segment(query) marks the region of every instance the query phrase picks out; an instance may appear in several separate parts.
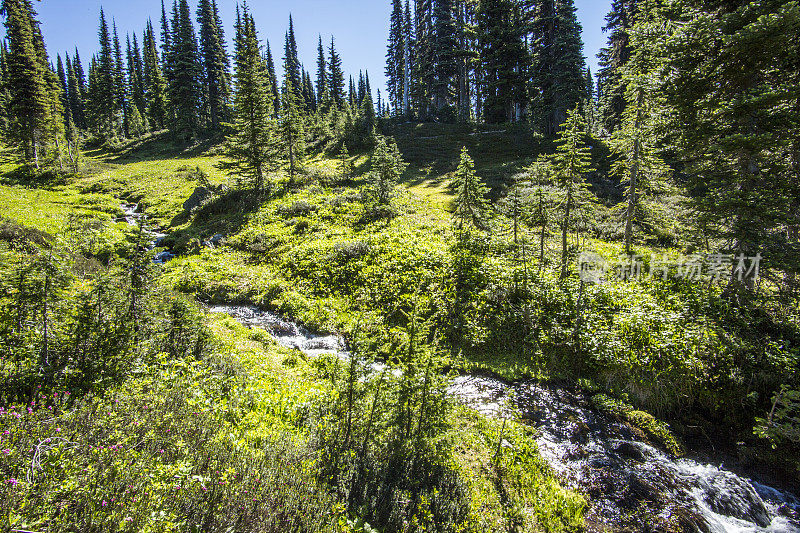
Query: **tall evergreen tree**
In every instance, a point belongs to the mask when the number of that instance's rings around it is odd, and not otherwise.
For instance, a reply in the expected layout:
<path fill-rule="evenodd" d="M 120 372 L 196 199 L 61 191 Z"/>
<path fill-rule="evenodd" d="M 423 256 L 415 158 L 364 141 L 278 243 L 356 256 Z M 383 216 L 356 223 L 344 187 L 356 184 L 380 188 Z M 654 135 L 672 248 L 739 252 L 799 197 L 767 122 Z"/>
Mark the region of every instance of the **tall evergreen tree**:
<path fill-rule="evenodd" d="M 66 68 L 67 66 L 68 104 L 70 115 L 74 124 L 77 129 L 86 129 L 85 116 L 85 110 L 84 95 L 81 89 L 78 81 L 79 77 L 76 73 L 76 68 L 77 60 L 71 60 L 67 55 Z"/>
<path fill-rule="evenodd" d="M 288 164 L 290 184 L 294 183 L 297 171 L 305 155 L 305 135 L 300 107 L 300 98 L 292 85 L 291 74 L 287 71 L 285 76 L 279 125 L 279 132 L 283 155 Z"/>
<path fill-rule="evenodd" d="M 68 102 L 67 103 L 68 96 L 68 90 L 66 72 L 62 59 L 60 54 L 57 54 L 57 61 L 56 72 L 61 90 L 62 90 L 62 104 L 66 109 Z"/>
<path fill-rule="evenodd" d="M 800 122 L 800 80 L 797 67 L 800 54 L 800 9 L 796 2 L 702 2 L 695 0 L 681 0 L 666 11 L 667 27 L 672 29 L 663 52 L 670 74 L 665 89 L 674 118 L 674 125 L 670 130 L 685 162 L 694 206 L 709 234 L 723 244 L 723 252 L 734 254 L 738 270 L 739 258 L 763 256 L 760 273 L 765 276 L 771 270 L 800 272 L 798 242 L 789 239 L 787 228 L 800 226 L 800 213 L 797 209 L 796 139 Z M 751 297 L 757 286 L 755 277 L 746 275 L 748 267 L 734 273 L 727 293 L 734 302 L 742 303 Z M 656 16 L 660 10 L 652 2 L 641 8 L 640 15 Z M 664 27 L 657 19 L 653 25 Z"/>
<path fill-rule="evenodd" d="M 606 24 L 603 30 L 609 33 L 608 44 L 598 55 L 600 62 L 599 83 L 602 87 L 602 95 L 599 101 L 599 112 L 603 127 L 611 135 L 621 122 L 626 103 L 625 94 L 625 88 L 622 82 L 622 69 L 628 62 L 632 52 L 630 44 L 630 32 L 634 24 L 640 0 L 613 0 L 611 10 L 605 19 Z"/>
<path fill-rule="evenodd" d="M 295 35 L 292 16 L 290 14 L 289 21 L 289 29 L 285 35 L 284 58 L 284 72 L 288 73 L 284 76 L 289 80 L 294 91 L 299 93 L 302 88 L 301 65 L 299 60 L 298 51 Z"/>
<path fill-rule="evenodd" d="M 269 81 L 263 78 L 265 72 L 254 21 L 249 14 L 245 5 L 244 13 L 237 24 L 235 58 L 234 132 L 226 141 L 226 161 L 221 164 L 222 168 L 234 172 L 251 183 L 257 194 L 264 190 L 265 174 L 275 167 L 277 156 L 275 152 L 276 136 L 276 126 L 273 116 L 271 92 L 269 88 Z"/>
<path fill-rule="evenodd" d="M 332 36 L 329 50 L 328 73 L 328 88 L 332 102 L 338 109 L 343 109 L 345 101 L 345 82 L 341 59 L 335 48 L 335 41 Z"/>
<path fill-rule="evenodd" d="M 130 133 L 130 124 L 129 93 L 125 73 L 125 65 L 123 58 L 121 46 L 116 25 L 114 20 L 113 25 L 113 44 L 114 48 L 113 67 L 113 79 L 114 93 L 117 103 L 117 108 L 121 110 L 122 114 L 122 130 L 127 137 Z"/>
<path fill-rule="evenodd" d="M 138 111 L 144 116 L 147 109 L 145 81 L 144 80 L 144 68 L 143 59 L 137 36 L 134 32 L 133 37 L 133 45 L 129 56 L 128 75 L 131 98 Z"/>
<path fill-rule="evenodd" d="M 561 277 L 565 278 L 568 272 L 567 268 L 569 255 L 568 236 L 572 226 L 572 220 L 576 210 L 580 209 L 590 198 L 590 194 L 586 180 L 586 175 L 592 171 L 590 150 L 586 144 L 586 125 L 580 112 L 580 107 L 576 104 L 574 108 L 568 112 L 566 122 L 558 133 L 556 153 L 552 157 L 553 174 L 557 185 L 562 189 L 565 197 L 562 210 L 561 231 L 562 248 L 561 259 Z"/>
<path fill-rule="evenodd" d="M 176 138 L 182 142 L 187 142 L 194 138 L 200 128 L 199 117 L 203 97 L 202 86 L 202 70 L 199 56 L 198 45 L 187 0 L 180 0 L 171 26 L 172 30 L 172 48 L 170 54 L 171 75 L 168 86 L 169 102 L 174 114 L 171 129 Z"/>
<path fill-rule="evenodd" d="M 402 109 L 405 69 L 406 51 L 404 11 L 402 0 L 392 0 L 392 10 L 390 18 L 390 27 L 387 50 L 385 75 L 390 100 L 397 114 Z"/>
<path fill-rule="evenodd" d="M 329 104 L 330 95 L 328 90 L 327 67 L 327 63 L 325 55 L 325 51 L 321 36 L 320 34 L 318 44 L 317 70 L 316 77 L 316 90 L 318 105 L 323 111 L 326 111 Z"/>
<path fill-rule="evenodd" d="M 266 73 L 265 80 L 268 84 L 268 90 L 271 95 L 273 103 L 273 112 L 276 118 L 280 110 L 280 94 L 276 68 L 275 65 L 269 42 L 266 43 L 265 63 Z"/>
<path fill-rule="evenodd" d="M 146 113 L 152 130 L 161 130 L 166 127 L 167 111 L 166 81 L 163 74 L 154 32 L 152 22 L 148 20 L 144 35 L 143 52 L 143 82 L 147 101 Z"/>
<path fill-rule="evenodd" d="M 512 0 L 481 0 L 478 13 L 479 41 L 481 53 L 480 58 L 483 75 L 483 104 L 485 121 L 489 123 L 513 122 L 519 118 L 526 99 L 526 79 L 529 57 L 523 41 L 519 15 Z"/>
<path fill-rule="evenodd" d="M 55 150 L 55 157 L 60 159 L 60 143 L 63 138 L 63 110 L 61 106 L 61 90 L 58 77 L 50 68 L 46 50 L 35 12 L 29 0 L 1 0 L 0 13 L 4 14 L 7 32 L 8 50 L 6 57 L 8 71 L 6 84 L 10 100 L 8 105 L 9 125 L 7 137 L 11 142 L 22 146 L 26 160 L 31 161 L 39 168 L 43 154 L 52 146 Z"/>
<path fill-rule="evenodd" d="M 92 104 L 91 108 L 93 116 L 92 122 L 95 126 L 97 134 L 107 139 L 117 138 L 121 131 L 122 110 L 120 106 L 119 94 L 117 88 L 116 65 L 111 33 L 108 26 L 103 9 L 101 7 L 100 18 L 100 26 L 98 32 L 100 49 L 97 55 L 92 80 L 90 75 L 90 85 Z"/>
<path fill-rule="evenodd" d="M 200 0 L 198 10 L 200 54 L 202 58 L 204 78 L 204 90 L 208 103 L 208 110 L 211 129 L 215 131 L 219 130 L 221 122 L 225 122 L 229 119 L 230 105 L 230 63 L 225 45 L 224 32 L 217 5 L 215 0 Z"/>
<path fill-rule="evenodd" d="M 533 26 L 533 35 L 536 52 L 533 57 L 532 76 L 532 88 L 534 112 L 534 118 L 546 135 L 553 135 L 566 118 L 567 112 L 584 99 L 585 91 L 584 85 L 585 61 L 582 51 L 581 27 L 577 19 L 576 10 L 573 0 L 542 0 L 539 5 Z"/>

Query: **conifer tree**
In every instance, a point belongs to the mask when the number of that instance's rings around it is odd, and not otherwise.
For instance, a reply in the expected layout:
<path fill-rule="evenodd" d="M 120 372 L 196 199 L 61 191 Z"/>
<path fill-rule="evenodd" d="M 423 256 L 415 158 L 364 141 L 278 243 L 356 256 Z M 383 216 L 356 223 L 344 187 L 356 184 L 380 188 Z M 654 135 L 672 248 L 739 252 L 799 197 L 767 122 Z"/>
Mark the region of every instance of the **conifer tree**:
<path fill-rule="evenodd" d="M 162 68 L 166 73 L 167 67 L 167 62 L 171 52 L 172 46 L 171 31 L 164 4 L 164 0 L 161 0 L 161 32 L 160 36 L 161 54 L 163 62 Z"/>
<path fill-rule="evenodd" d="M 318 106 L 322 111 L 327 111 L 330 97 L 328 89 L 327 68 L 327 63 L 321 35 L 320 34 L 318 45 L 317 70 L 316 77 L 316 90 Z"/>
<path fill-rule="evenodd" d="M 390 100 L 397 114 L 402 107 L 405 70 L 405 57 L 406 51 L 403 0 L 392 0 L 392 10 L 390 18 L 390 29 L 387 50 L 385 76 Z"/>
<path fill-rule="evenodd" d="M 341 59 L 335 48 L 335 41 L 332 36 L 329 50 L 328 73 L 328 88 L 332 103 L 340 110 L 344 108 L 345 98 L 345 82 Z"/>
<path fill-rule="evenodd" d="M 384 207 L 389 205 L 394 195 L 394 191 L 408 165 L 403 160 L 396 143 L 392 140 L 388 140 L 381 135 L 377 140 L 377 145 L 373 152 L 371 160 L 372 170 L 365 196 L 375 205 L 379 207 Z"/>
<path fill-rule="evenodd" d="M 226 160 L 220 165 L 223 169 L 232 171 L 251 183 L 257 193 L 263 192 L 265 183 L 265 174 L 276 167 L 277 154 L 274 147 L 277 141 L 277 129 L 273 116 L 271 92 L 269 88 L 269 81 L 264 77 L 265 72 L 255 25 L 245 6 L 244 12 L 237 25 L 235 55 L 234 132 L 226 141 Z"/>
<path fill-rule="evenodd" d="M 797 70 L 800 44 L 800 9 L 795 2 L 742 2 L 710 3 L 693 0 L 682 0 L 665 13 L 667 25 L 654 20 L 653 26 L 672 28 L 662 51 L 671 76 L 664 87 L 674 120 L 671 130 L 685 163 L 693 205 L 710 236 L 725 244 L 722 251 L 733 254 L 736 258 L 763 256 L 760 274 L 764 277 L 772 269 L 798 272 L 797 243 L 789 241 L 787 228 L 798 226 L 796 167 L 792 166 L 797 156 L 797 125 L 800 121 L 800 77 Z M 743 304 L 758 288 L 754 275 L 734 274 L 726 292 L 734 303 Z M 660 15 L 659 4 L 647 1 L 639 13 L 654 17 Z"/>
<path fill-rule="evenodd" d="M 202 77 L 202 70 L 199 58 L 198 45 L 187 0 L 180 0 L 171 27 L 171 34 L 172 46 L 170 53 L 170 71 L 171 76 L 168 82 L 168 93 L 170 105 L 174 114 L 171 129 L 177 140 L 187 142 L 194 138 L 199 129 L 199 115 L 203 96 L 201 83 Z"/>
<path fill-rule="evenodd" d="M 431 47 L 434 59 L 433 64 L 433 82 L 432 89 L 433 103 L 437 112 L 452 104 L 452 91 L 457 70 L 458 43 L 457 38 L 458 33 L 456 25 L 454 7 L 454 0 L 432 0 L 433 28 L 431 42 Z"/>
<path fill-rule="evenodd" d="M 606 17 L 606 24 L 603 30 L 609 34 L 607 47 L 603 48 L 598 55 L 600 61 L 599 84 L 603 87 L 602 96 L 599 101 L 599 112 L 603 127 L 611 135 L 621 122 L 626 103 L 625 94 L 625 88 L 622 82 L 622 70 L 629 60 L 632 52 L 630 44 L 630 33 L 635 22 L 640 0 L 613 0 L 611 10 Z"/>
<path fill-rule="evenodd" d="M 577 210 L 589 201 L 590 196 L 587 183 L 585 179 L 587 174 L 592 171 L 590 150 L 585 143 L 586 133 L 586 125 L 580 112 L 580 106 L 576 104 L 574 108 L 568 112 L 566 121 L 558 133 L 556 153 L 552 157 L 553 175 L 557 185 L 561 188 L 565 196 L 561 223 L 562 241 L 561 268 L 561 277 L 565 278 L 568 272 L 567 268 L 569 251 L 568 244 L 568 237 L 572 224 L 572 218 Z"/>
<path fill-rule="evenodd" d="M 637 26 L 635 39 L 640 46 L 635 48 L 632 55 L 620 69 L 619 85 L 625 88 L 625 103 L 622 114 L 622 121 L 615 129 L 610 142 L 618 157 L 612 169 L 626 188 L 627 208 L 625 212 L 625 252 L 630 256 L 635 222 L 641 223 L 649 211 L 647 203 L 649 198 L 665 189 L 668 167 L 659 155 L 656 143 L 664 126 L 662 117 L 666 106 L 659 86 L 660 80 L 665 78 L 664 61 L 647 45 L 660 40 L 654 34 L 661 31 L 644 20 Z"/>
<path fill-rule="evenodd" d="M 92 104 L 93 121 L 97 133 L 108 141 L 119 136 L 121 125 L 121 108 L 116 83 L 116 69 L 112 39 L 103 9 L 101 8 L 100 16 L 99 39 L 100 49 L 90 76 L 90 85 Z"/>
<path fill-rule="evenodd" d="M 86 128 L 84 114 L 84 97 L 78 83 L 78 77 L 76 74 L 76 69 L 75 62 L 67 55 L 66 60 L 68 95 L 68 106 L 69 114 L 74 126 L 78 129 L 82 129 Z"/>
<path fill-rule="evenodd" d="M 76 80 L 81 98 L 85 99 L 87 92 L 87 85 L 85 72 L 80 57 L 79 53 L 76 47 L 75 52 L 73 59 L 73 68 L 76 78 Z"/>
<path fill-rule="evenodd" d="M 339 153 L 339 168 L 340 178 L 343 182 L 352 179 L 354 171 L 353 165 L 346 143 L 342 143 L 341 149 Z"/>
<path fill-rule="evenodd" d="M 131 84 L 131 92 L 133 101 L 144 118 L 146 117 L 147 104 L 146 95 L 146 91 L 144 75 L 144 61 L 137 36 L 134 32 L 133 39 L 133 67 L 131 76 L 135 77 L 135 82 Z"/>
<path fill-rule="evenodd" d="M 585 60 L 582 53 L 581 27 L 577 19 L 576 10 L 573 0 L 542 0 L 538 7 L 533 28 L 533 35 L 536 51 L 533 57 L 533 78 L 532 82 L 534 118 L 546 135 L 554 135 L 560 125 L 565 121 L 568 110 L 584 100 L 585 90 Z"/>
<path fill-rule="evenodd" d="M 287 73 L 285 77 L 290 81 L 294 91 L 299 94 L 302 89 L 301 64 L 300 64 L 292 17 L 290 14 L 289 21 L 289 29 L 285 36 L 284 59 L 284 71 Z"/>
<path fill-rule="evenodd" d="M 67 80 L 66 75 L 66 71 L 60 54 L 57 54 L 57 63 L 56 72 L 62 93 L 62 104 L 65 108 L 67 107 L 68 91 Z M 64 118 L 66 119 L 66 115 Z"/>
<path fill-rule="evenodd" d="M 33 161 L 38 169 L 40 165 L 40 150 L 44 140 L 50 112 L 46 74 L 49 70 L 47 63 L 42 63 L 36 35 L 38 25 L 31 4 L 25 0 L 3 0 L 0 9 L 5 16 L 5 25 L 7 30 L 8 50 L 7 58 L 8 66 L 8 80 L 7 84 L 10 97 L 8 112 L 10 120 L 8 139 L 22 146 L 27 161 Z"/>
<path fill-rule="evenodd" d="M 130 131 L 129 100 L 129 95 L 128 86 L 125 75 L 125 65 L 123 58 L 120 40 L 119 39 L 116 25 L 114 20 L 113 25 L 113 44 L 114 48 L 113 65 L 113 79 L 114 93 L 117 104 L 117 108 L 121 110 L 122 114 L 122 130 L 125 136 L 129 136 Z"/>
<path fill-rule="evenodd" d="M 297 170 L 305 154 L 305 136 L 300 109 L 299 97 L 292 85 L 290 74 L 287 70 L 284 82 L 284 87 L 282 93 L 282 101 L 279 125 L 279 132 L 283 155 L 288 164 L 290 185 L 294 183 Z"/>
<path fill-rule="evenodd" d="M 474 162 L 470 156 L 466 147 L 463 147 L 458 168 L 455 173 L 453 184 L 456 194 L 453 216 L 456 227 L 459 231 L 474 229 L 483 230 L 487 228 L 487 218 L 490 207 L 487 197 L 489 190 L 476 175 L 474 169 Z"/>
<path fill-rule="evenodd" d="M 276 118 L 280 111 L 281 102 L 277 73 L 269 42 L 266 43 L 265 64 L 266 71 L 265 80 L 268 84 L 268 90 L 271 95 L 273 103 L 273 112 Z"/>
<path fill-rule="evenodd" d="M 224 32 L 217 5 L 215 0 L 200 0 L 198 8 L 200 54 L 202 58 L 204 79 L 204 91 L 207 96 L 210 126 L 213 131 L 219 131 L 221 122 L 227 122 L 230 111 L 230 78 L 229 74 L 230 64 L 225 45 Z"/>
<path fill-rule="evenodd" d="M 529 60 L 529 56 L 522 39 L 522 27 L 513 0 L 484 0 L 479 4 L 478 19 L 481 69 L 483 73 L 483 108 L 485 121 L 489 123 L 513 122 L 519 118 L 526 99 L 526 77 Z"/>
<path fill-rule="evenodd" d="M 149 123 L 153 130 L 161 130 L 166 127 L 167 109 L 166 82 L 164 77 L 156 43 L 152 22 L 148 20 L 144 36 L 143 51 L 143 83 L 145 88 L 146 112 Z"/>

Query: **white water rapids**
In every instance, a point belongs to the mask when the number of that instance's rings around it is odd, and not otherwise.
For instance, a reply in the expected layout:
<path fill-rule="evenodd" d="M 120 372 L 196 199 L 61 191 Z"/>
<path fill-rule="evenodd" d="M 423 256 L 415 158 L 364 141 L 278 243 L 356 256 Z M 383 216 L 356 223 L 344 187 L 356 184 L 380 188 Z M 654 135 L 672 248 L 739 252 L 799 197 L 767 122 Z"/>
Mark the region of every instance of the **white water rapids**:
<path fill-rule="evenodd" d="M 625 424 L 592 408 L 581 395 L 564 389 L 525 382 L 511 384 L 489 377 L 469 375 L 455 378 L 448 390 L 455 399 L 488 416 L 510 416 L 523 419 L 538 429 L 538 449 L 565 485 L 587 494 L 592 502 L 588 520 L 598 526 L 597 531 L 660 531 L 654 524 L 639 524 L 630 529 L 630 516 L 644 506 L 652 516 L 663 519 L 661 524 L 673 523 L 676 516 L 681 531 L 708 533 L 800 533 L 800 499 L 790 493 L 773 488 L 715 465 L 689 459 L 675 459 L 641 439 Z M 332 354 L 346 360 L 350 357 L 343 338 L 335 335 L 316 335 L 295 323 L 252 306 L 227 306 L 210 307 L 210 312 L 227 314 L 248 327 L 265 329 L 282 346 L 300 351 L 311 357 Z M 125 221 L 136 227 L 143 217 L 136 206 L 124 205 Z M 147 230 L 152 241 L 151 249 L 156 248 L 165 235 Z M 174 257 L 170 252 L 160 252 L 155 259 L 160 264 Z M 372 370 L 380 373 L 386 366 L 376 362 Z"/>
<path fill-rule="evenodd" d="M 513 384 L 482 376 L 462 376 L 455 379 L 449 389 L 453 397 L 487 416 L 520 416 L 540 430 L 537 442 L 541 453 L 565 485 L 589 494 L 592 504 L 591 514 L 596 523 L 612 525 L 619 523 L 631 504 L 646 504 L 649 510 L 667 519 L 676 514 L 687 517 L 682 523 L 685 530 L 715 533 L 800 533 L 800 498 L 737 475 L 721 467 L 688 459 L 675 459 L 638 438 L 629 427 L 583 404 L 579 395 L 563 389 L 521 382 Z M 344 359 L 349 358 L 343 338 L 333 335 L 316 335 L 295 323 L 252 306 L 211 306 L 210 312 L 227 314 L 248 327 L 266 329 L 281 346 L 300 351 L 311 357 L 330 353 Z M 381 371 L 384 365 L 376 364 L 374 370 Z"/>

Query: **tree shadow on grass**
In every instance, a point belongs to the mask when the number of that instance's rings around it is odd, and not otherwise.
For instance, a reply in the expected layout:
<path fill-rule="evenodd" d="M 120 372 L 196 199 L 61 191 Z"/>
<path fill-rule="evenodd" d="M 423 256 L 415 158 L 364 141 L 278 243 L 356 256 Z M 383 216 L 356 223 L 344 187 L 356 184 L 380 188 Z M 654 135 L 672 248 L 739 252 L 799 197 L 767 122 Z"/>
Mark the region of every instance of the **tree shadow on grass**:
<path fill-rule="evenodd" d="M 275 191 L 268 195 L 263 193 L 257 194 L 251 189 L 231 189 L 216 194 L 208 201 L 190 212 L 183 210 L 172 219 L 169 227 L 177 227 L 189 225 L 175 231 L 165 238 L 164 244 L 179 253 L 190 251 L 192 240 L 202 241 L 214 235 L 219 234 L 226 236 L 236 233 L 245 225 L 250 215 L 259 210 L 265 201 L 276 198 L 284 194 L 281 190 Z"/>

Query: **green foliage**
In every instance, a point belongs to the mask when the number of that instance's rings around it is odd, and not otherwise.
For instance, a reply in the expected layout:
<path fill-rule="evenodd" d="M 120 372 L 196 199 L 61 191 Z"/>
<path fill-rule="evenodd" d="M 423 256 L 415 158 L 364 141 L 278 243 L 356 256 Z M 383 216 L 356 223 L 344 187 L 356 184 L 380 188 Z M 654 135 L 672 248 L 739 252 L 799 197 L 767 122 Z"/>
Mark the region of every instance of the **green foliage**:
<path fill-rule="evenodd" d="M 232 171 L 244 179 L 249 180 L 257 193 L 262 192 L 265 182 L 265 174 L 275 167 L 277 126 L 274 121 L 272 101 L 264 71 L 255 24 L 249 13 L 245 10 L 242 24 L 237 28 L 235 58 L 235 114 L 234 133 L 228 137 L 225 149 L 227 159 L 220 167 Z"/>
<path fill-rule="evenodd" d="M 487 197 L 488 189 L 475 174 L 473 161 L 468 152 L 466 147 L 462 147 L 461 159 L 453 180 L 453 186 L 456 191 L 456 197 L 454 201 L 454 216 L 456 227 L 460 230 L 468 230 L 472 228 L 482 230 L 487 228 L 487 218 L 490 208 Z"/>
<path fill-rule="evenodd" d="M 566 121 L 558 135 L 556 143 L 556 152 L 551 158 L 555 183 L 564 191 L 563 213 L 561 225 L 562 238 L 561 271 L 562 278 L 566 277 L 567 273 L 568 251 L 568 234 L 572 227 L 572 215 L 592 200 L 588 189 L 588 185 L 585 180 L 586 176 L 591 170 L 591 157 L 589 149 L 585 144 L 586 126 L 577 106 L 568 112 Z"/>
<path fill-rule="evenodd" d="M 395 188 L 407 166 L 402 157 L 396 144 L 393 140 L 388 141 L 381 136 L 372 155 L 371 162 L 372 171 L 369 178 L 369 183 L 363 192 L 366 203 L 371 205 L 378 209 L 383 209 L 388 207 L 395 193 Z"/>

